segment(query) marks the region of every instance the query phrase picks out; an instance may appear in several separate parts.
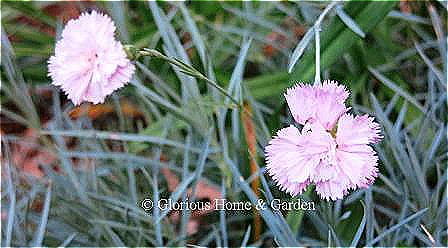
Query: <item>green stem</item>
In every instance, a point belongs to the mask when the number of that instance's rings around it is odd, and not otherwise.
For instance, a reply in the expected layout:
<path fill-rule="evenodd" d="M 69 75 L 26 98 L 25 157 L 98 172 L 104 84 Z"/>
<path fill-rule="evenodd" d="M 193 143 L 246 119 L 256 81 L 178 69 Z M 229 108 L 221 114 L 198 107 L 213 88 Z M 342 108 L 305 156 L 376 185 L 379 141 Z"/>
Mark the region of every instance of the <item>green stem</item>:
<path fill-rule="evenodd" d="M 298 232 L 303 219 L 304 211 L 305 210 L 297 209 L 298 210 L 293 209 L 288 212 L 286 220 L 291 229 L 291 231 L 295 234 L 299 233 Z M 304 194 L 302 195 L 307 196 L 309 195 L 311 191 L 311 187 L 310 186 Z M 300 199 L 299 197 L 295 197 L 290 200 L 295 203 L 300 201 Z"/>
<path fill-rule="evenodd" d="M 175 58 L 169 57 L 163 54 L 156 50 L 152 49 L 144 48 L 141 50 L 136 50 L 132 45 L 126 45 L 125 49 L 131 59 L 137 59 L 141 56 L 147 56 L 162 59 L 178 67 L 182 73 L 192 76 L 205 81 L 224 95 L 238 107 L 239 111 L 245 112 L 251 118 L 253 118 L 252 114 L 246 111 L 240 103 L 234 98 L 229 94 L 228 94 L 226 90 L 221 87 L 214 81 L 208 78 L 200 72 L 193 67 Z"/>
<path fill-rule="evenodd" d="M 336 6 L 337 2 L 333 2 L 327 6 L 321 14 L 318 19 L 314 25 L 315 35 L 315 51 L 316 55 L 315 56 L 315 67 L 316 65 L 315 74 L 315 80 L 314 84 L 316 85 L 320 85 L 321 84 L 320 69 L 320 41 L 321 23 L 326 14 L 335 6 Z"/>
<path fill-rule="evenodd" d="M 221 93 L 227 97 L 234 103 L 238 106 L 239 110 L 242 107 L 240 103 L 230 95 L 221 87 L 215 82 L 205 76 L 193 67 L 181 61 L 174 58 L 169 57 L 157 51 L 158 50 L 143 48 L 145 49 L 139 50 L 137 55 L 154 57 L 162 59 L 170 63 L 175 65 L 181 69 L 181 72 L 205 81 L 213 87 L 215 88 Z"/>

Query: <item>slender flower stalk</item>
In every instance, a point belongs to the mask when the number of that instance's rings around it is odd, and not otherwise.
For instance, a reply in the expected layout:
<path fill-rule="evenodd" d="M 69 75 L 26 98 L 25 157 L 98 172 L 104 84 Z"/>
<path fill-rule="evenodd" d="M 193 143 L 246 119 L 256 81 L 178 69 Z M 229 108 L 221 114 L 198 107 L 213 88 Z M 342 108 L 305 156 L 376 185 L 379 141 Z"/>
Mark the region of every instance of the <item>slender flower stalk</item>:
<path fill-rule="evenodd" d="M 218 83 L 210 79 L 193 67 L 175 58 L 170 57 L 165 55 L 154 49 L 145 48 L 138 50 L 131 45 L 127 45 L 125 48 L 129 57 L 134 60 L 135 60 L 143 56 L 147 56 L 161 59 L 166 61 L 178 67 L 182 73 L 195 77 L 206 82 L 210 85 L 218 90 L 222 94 L 228 98 L 238 107 L 239 111 L 246 114 L 251 118 L 253 118 L 252 113 L 248 112 L 242 105 L 241 103 L 232 96 L 224 89 L 218 85 Z"/>
<path fill-rule="evenodd" d="M 315 46 L 316 60 L 315 64 L 316 64 L 315 74 L 315 78 L 314 85 L 319 85 L 321 84 L 320 71 L 320 30 L 320 26 L 314 29 L 315 31 Z"/>
<path fill-rule="evenodd" d="M 321 24 L 324 18 L 330 10 L 336 6 L 337 2 L 333 1 L 332 3 L 327 6 L 318 18 L 314 25 L 315 39 L 315 67 L 316 65 L 315 74 L 315 78 L 314 85 L 320 85 L 321 83 L 321 79 L 320 74 L 321 76 L 320 67 L 320 40 Z"/>
<path fill-rule="evenodd" d="M 181 72 L 205 81 L 213 87 L 215 88 L 221 93 L 227 97 L 241 109 L 242 109 L 242 107 L 240 103 L 230 95 L 221 87 L 215 82 L 204 75 L 193 67 L 175 58 L 172 58 L 164 55 L 158 51 L 153 49 L 143 48 L 143 49 L 137 52 L 137 58 L 140 56 L 147 56 L 162 59 L 180 68 Z"/>

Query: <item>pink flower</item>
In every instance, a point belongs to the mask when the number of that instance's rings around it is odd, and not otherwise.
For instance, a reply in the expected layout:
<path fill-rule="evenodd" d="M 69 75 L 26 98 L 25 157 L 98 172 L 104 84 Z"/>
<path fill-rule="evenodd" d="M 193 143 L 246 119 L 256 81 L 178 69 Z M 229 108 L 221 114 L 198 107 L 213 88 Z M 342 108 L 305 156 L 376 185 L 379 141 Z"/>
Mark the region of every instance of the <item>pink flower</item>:
<path fill-rule="evenodd" d="M 116 27 L 110 18 L 106 15 L 93 11 L 90 13 L 84 13 L 77 19 L 69 21 L 62 32 L 61 38 L 56 44 L 55 55 L 50 58 L 48 63 L 49 75 L 52 79 L 54 85 L 60 86 L 76 106 L 85 100 L 96 104 L 104 102 L 105 97 L 124 85 L 129 82 L 135 70 L 135 66 L 131 63 L 126 54 L 121 43 L 115 39 L 114 34 Z"/>
<path fill-rule="evenodd" d="M 302 85 L 294 91 L 290 89 L 286 96 L 294 96 L 287 102 L 297 121 L 304 125 L 301 131 L 292 125 L 286 128 L 281 129 L 265 148 L 268 172 L 282 189 L 294 196 L 302 193 L 310 183 L 315 183 L 316 191 L 323 199 L 330 200 L 341 199 L 349 190 L 371 185 L 375 179 L 378 171 L 377 164 L 378 158 L 370 144 L 379 142 L 382 138 L 380 134 L 380 127 L 369 115 L 356 116 L 346 113 L 346 106 L 337 106 L 347 98 L 348 94 L 344 89 L 332 83 L 316 87 Z M 309 98 L 313 101 L 317 99 L 326 99 L 334 105 L 321 103 L 316 105 L 307 105 L 307 100 L 300 97 Z M 339 111 L 336 113 L 324 112 L 330 109 Z M 313 107 L 312 111 L 307 110 L 306 107 Z M 299 101 L 304 104 L 296 105 Z"/>
<path fill-rule="evenodd" d="M 332 129 L 337 119 L 348 110 L 344 103 L 349 95 L 344 86 L 339 85 L 334 81 L 330 81 L 326 80 L 322 85 L 316 85 L 304 84 L 300 83 L 287 90 L 285 97 L 292 115 L 296 122 L 303 125 L 307 122 L 313 122 L 318 121 L 328 130 Z"/>

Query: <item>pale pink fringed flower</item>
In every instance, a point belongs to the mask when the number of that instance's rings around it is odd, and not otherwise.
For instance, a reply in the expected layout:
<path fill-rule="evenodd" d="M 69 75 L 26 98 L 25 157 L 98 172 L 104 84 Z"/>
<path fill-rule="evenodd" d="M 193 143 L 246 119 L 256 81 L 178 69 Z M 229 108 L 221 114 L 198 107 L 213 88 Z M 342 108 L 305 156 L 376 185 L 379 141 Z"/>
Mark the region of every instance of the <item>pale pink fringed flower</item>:
<path fill-rule="evenodd" d="M 336 83 L 327 81 L 320 85 L 315 86 L 299 84 L 287 90 L 285 95 L 288 105 L 295 120 L 300 124 L 304 125 L 301 131 L 292 125 L 279 131 L 266 148 L 267 169 L 280 188 L 294 196 L 302 193 L 310 183 L 314 183 L 318 194 L 325 200 L 335 200 L 340 199 L 347 194 L 349 189 L 355 189 L 359 187 L 367 187 L 372 184 L 377 175 L 377 155 L 370 145 L 379 142 L 382 138 L 379 125 L 369 115 L 356 116 L 346 113 L 348 109 L 344 103 L 348 96 L 348 92 Z"/>
<path fill-rule="evenodd" d="M 90 13 L 84 13 L 77 19 L 69 21 L 62 32 L 61 38 L 56 44 L 55 55 L 50 58 L 48 63 L 49 75 L 52 79 L 54 85 L 60 86 L 76 106 L 85 100 L 96 104 L 104 102 L 105 97 L 124 85 L 129 82 L 134 72 L 135 67 L 127 57 L 126 53 L 121 43 L 115 39 L 114 34 L 116 28 L 112 20 L 106 15 L 93 11 Z"/>

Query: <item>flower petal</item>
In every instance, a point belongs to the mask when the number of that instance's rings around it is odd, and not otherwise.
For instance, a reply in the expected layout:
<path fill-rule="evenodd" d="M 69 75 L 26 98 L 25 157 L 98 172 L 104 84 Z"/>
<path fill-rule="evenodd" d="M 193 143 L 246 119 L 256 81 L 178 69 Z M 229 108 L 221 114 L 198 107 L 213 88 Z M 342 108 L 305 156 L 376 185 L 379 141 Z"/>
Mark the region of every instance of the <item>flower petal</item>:
<path fill-rule="evenodd" d="M 284 182 L 284 184 L 291 183 L 301 183 L 307 180 L 311 171 L 303 162 L 308 160 L 303 156 L 300 147 L 301 135 L 299 130 L 293 126 L 285 128 L 278 131 L 277 136 L 273 138 L 265 149 L 266 152 L 267 168 L 272 176 L 280 182 Z"/>
<path fill-rule="evenodd" d="M 354 117 L 353 115 L 349 114 L 345 114 L 339 118 L 338 127 L 336 135 L 336 140 L 339 146 L 342 147 L 354 145 L 359 145 L 377 143 L 383 138 L 380 133 L 380 128 L 379 124 L 374 121 L 374 118 L 367 115 L 358 116 Z"/>
<path fill-rule="evenodd" d="M 348 111 L 344 103 L 347 98 L 349 94 L 342 85 L 338 85 L 335 81 L 325 81 L 318 89 L 316 93 L 316 106 L 318 106 L 318 111 L 316 111 L 316 116 L 319 122 L 323 125 L 326 130 L 332 130 L 340 116 Z"/>
<path fill-rule="evenodd" d="M 316 166 L 318 166 L 322 159 L 330 148 L 331 144 L 335 144 L 330 134 L 321 126 L 317 124 L 310 125 L 303 127 L 302 134 L 296 127 L 292 126 L 280 130 L 265 149 L 266 153 L 267 167 L 269 173 L 280 186 L 288 192 L 296 193 L 302 190 L 311 182 L 311 178 L 315 173 Z"/>
<path fill-rule="evenodd" d="M 323 199 L 328 200 L 332 199 L 330 200 L 336 201 L 334 200 L 342 199 L 348 192 L 348 188 L 346 183 L 342 180 L 326 180 L 328 181 L 324 181 L 316 183 L 316 191 L 319 196 Z"/>
<path fill-rule="evenodd" d="M 315 119 L 316 109 L 315 89 L 309 84 L 305 84 L 299 83 L 292 87 L 287 89 L 285 96 L 288 105 L 294 120 L 300 124 L 304 125 L 306 121 L 311 119 Z"/>
<path fill-rule="evenodd" d="M 346 108 L 344 103 L 349 94 L 342 85 L 338 85 L 336 81 L 324 81 L 323 85 L 313 85 L 300 83 L 287 90 L 285 97 L 294 120 L 300 124 L 305 125 L 306 121 L 313 123 L 317 121 L 321 123 L 326 130 L 331 130 L 340 116 L 345 113 L 348 109 Z"/>

